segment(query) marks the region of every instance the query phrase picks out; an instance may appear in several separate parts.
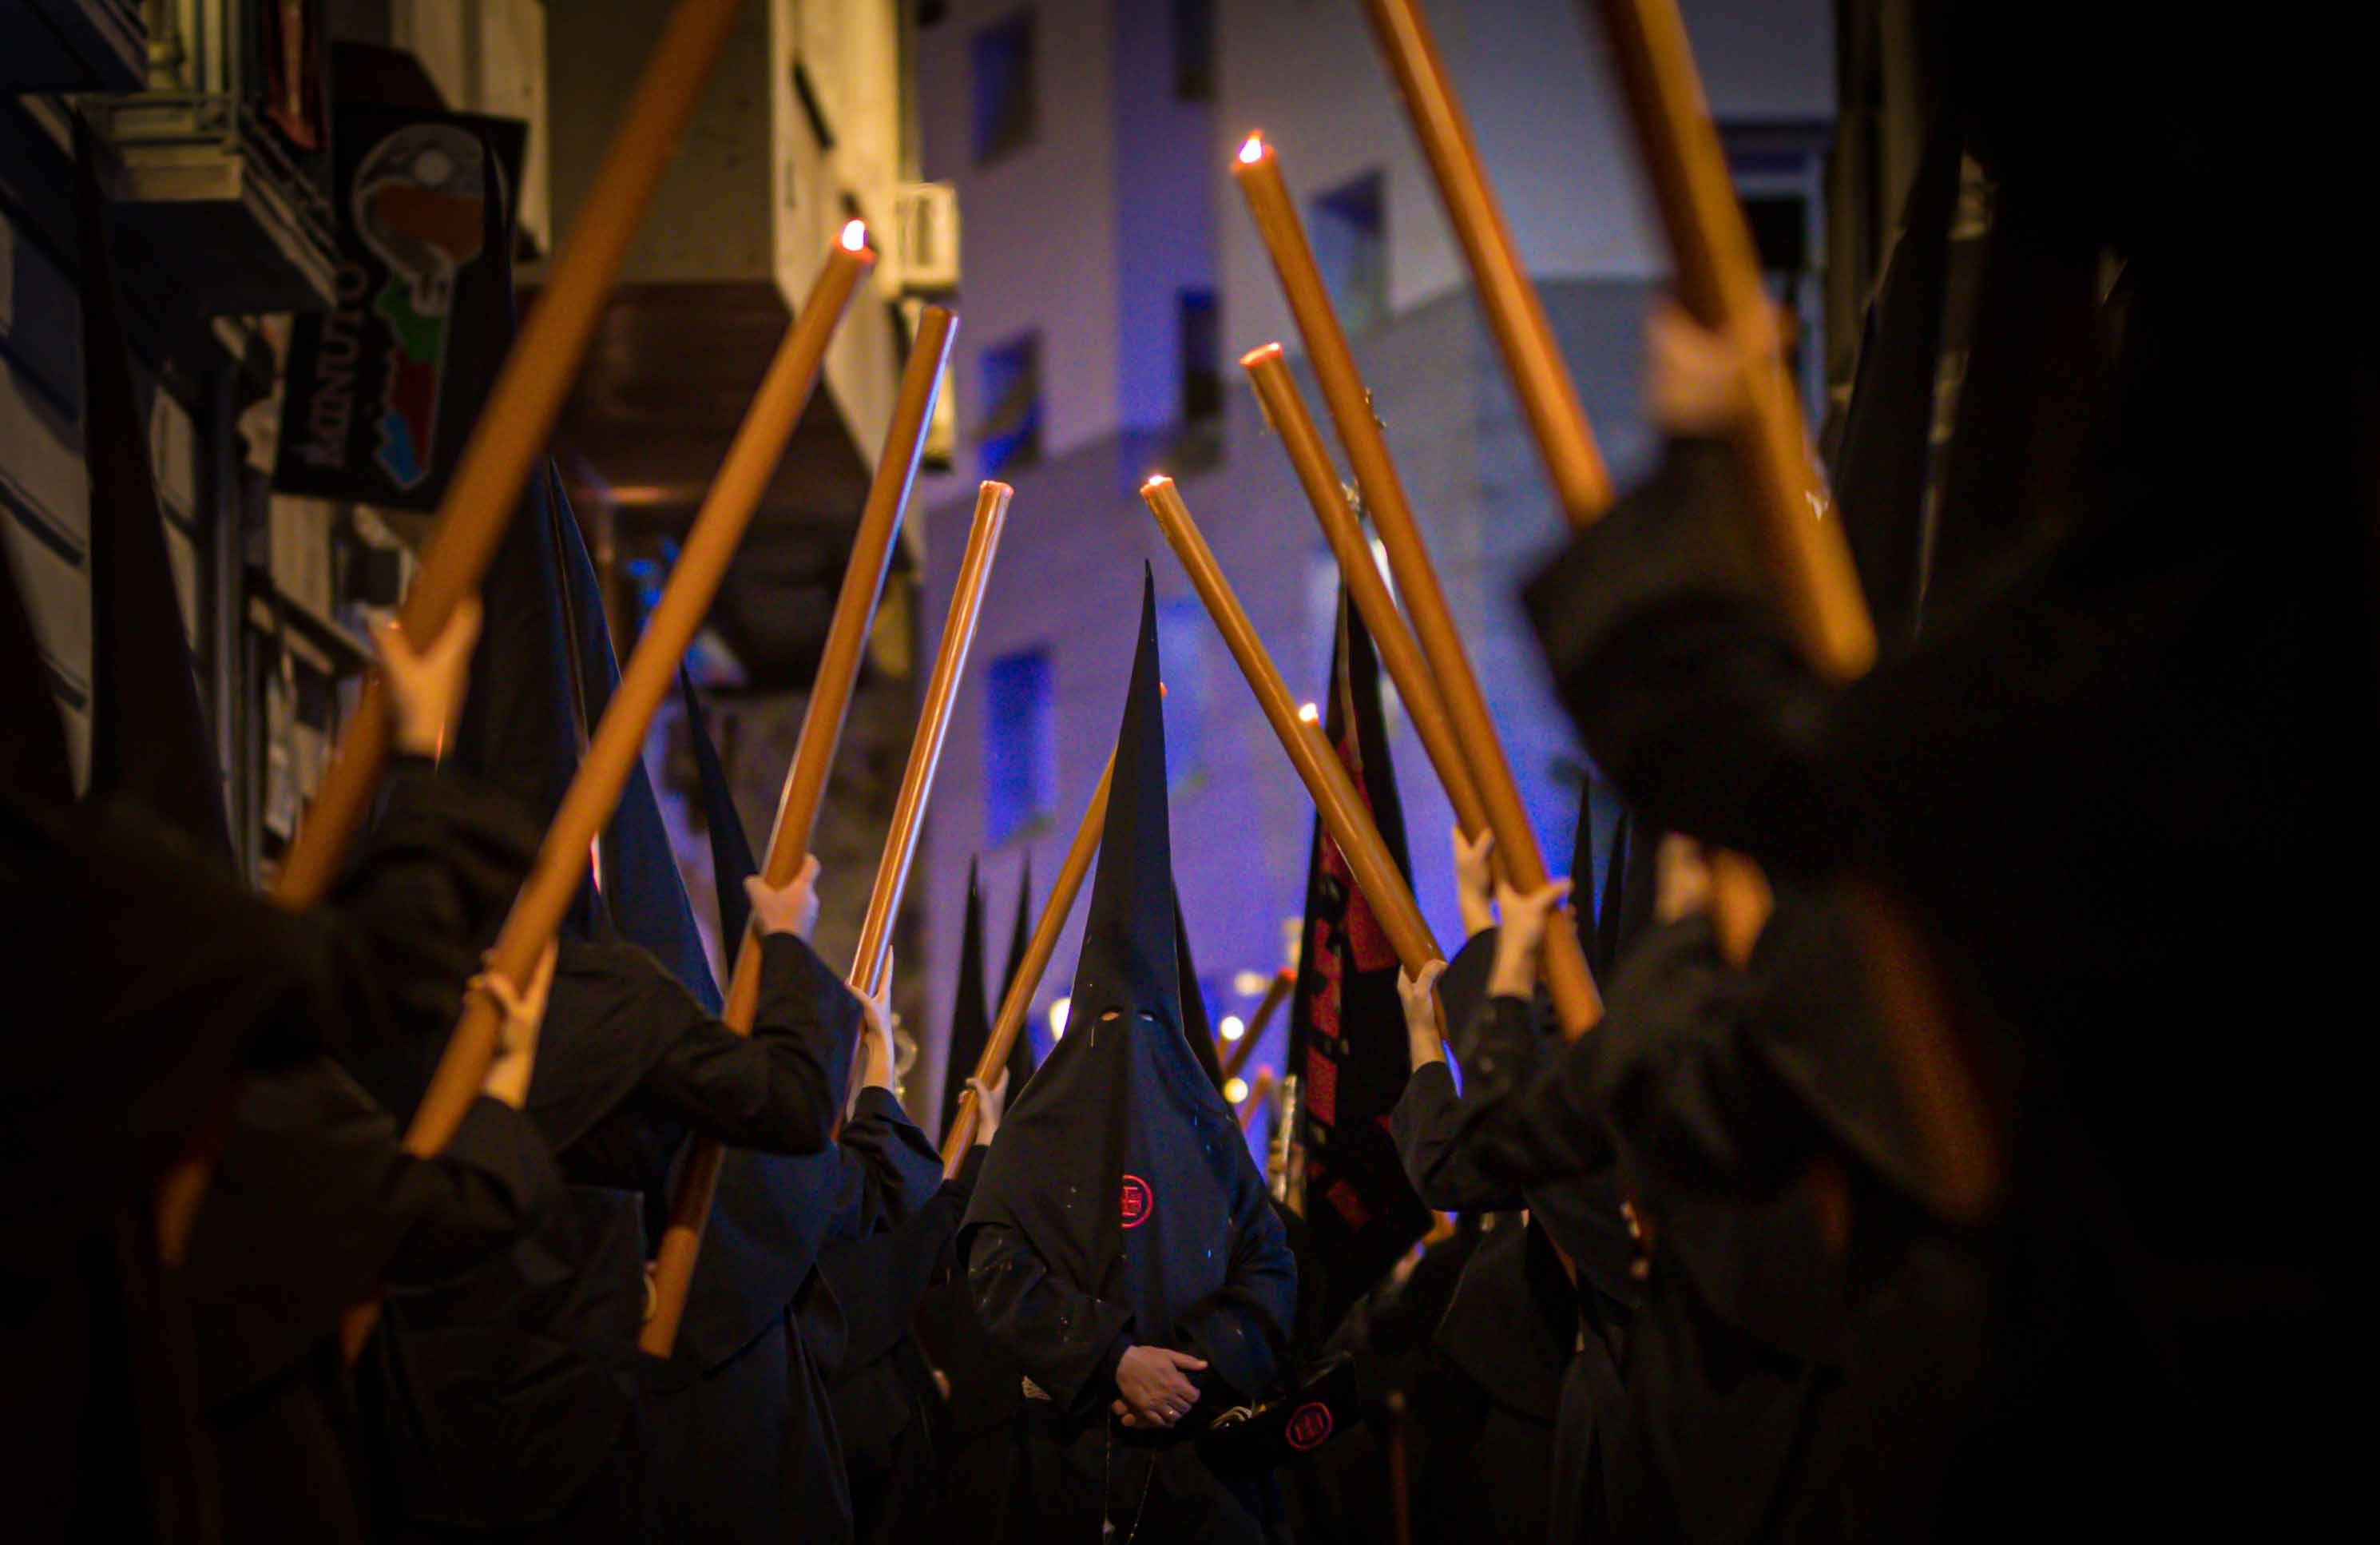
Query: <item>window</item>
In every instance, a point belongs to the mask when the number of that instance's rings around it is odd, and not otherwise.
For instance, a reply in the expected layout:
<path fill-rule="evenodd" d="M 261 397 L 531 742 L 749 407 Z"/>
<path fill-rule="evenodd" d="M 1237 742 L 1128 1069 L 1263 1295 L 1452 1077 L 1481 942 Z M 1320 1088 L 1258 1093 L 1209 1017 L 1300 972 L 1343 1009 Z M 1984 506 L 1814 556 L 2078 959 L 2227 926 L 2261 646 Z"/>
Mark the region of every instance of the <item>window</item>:
<path fill-rule="evenodd" d="M 1036 129 L 1035 42 L 1032 14 L 1028 10 L 977 34 L 972 43 L 973 136 L 977 164 L 987 164 L 1031 143 Z"/>
<path fill-rule="evenodd" d="M 1204 780 L 1203 744 L 1204 710 L 1208 694 L 1205 641 L 1213 627 L 1202 602 L 1195 596 L 1159 600 L 1156 617 L 1160 664 L 1165 690 L 1164 709 L 1169 788 L 1177 792 L 1196 788 Z"/>
<path fill-rule="evenodd" d="M 1046 829 L 1050 820 L 1055 759 L 1051 668 L 1046 650 L 1037 648 L 999 656 L 991 663 L 987 675 L 984 760 L 986 842 L 994 847 Z"/>
<path fill-rule="evenodd" d="M 1309 221 L 1316 258 L 1343 326 L 1350 333 L 1359 333 L 1385 318 L 1388 311 L 1384 184 L 1380 173 L 1373 171 L 1315 198 Z"/>
<path fill-rule="evenodd" d="M 984 407 L 980 429 L 981 473 L 986 478 L 999 477 L 1003 471 L 1034 465 L 1041 455 L 1041 393 L 1038 364 L 1038 335 L 1030 333 L 999 347 L 986 350 L 980 364 Z"/>
<path fill-rule="evenodd" d="M 1216 94 L 1215 25 L 1212 0 L 1172 0 L 1176 99 L 1190 102 L 1213 102 Z"/>
<path fill-rule="evenodd" d="M 1221 345 L 1216 295 L 1211 289 L 1184 289 L 1176 294 L 1181 378 L 1181 419 L 1187 423 L 1208 423 L 1220 418 L 1223 410 Z"/>

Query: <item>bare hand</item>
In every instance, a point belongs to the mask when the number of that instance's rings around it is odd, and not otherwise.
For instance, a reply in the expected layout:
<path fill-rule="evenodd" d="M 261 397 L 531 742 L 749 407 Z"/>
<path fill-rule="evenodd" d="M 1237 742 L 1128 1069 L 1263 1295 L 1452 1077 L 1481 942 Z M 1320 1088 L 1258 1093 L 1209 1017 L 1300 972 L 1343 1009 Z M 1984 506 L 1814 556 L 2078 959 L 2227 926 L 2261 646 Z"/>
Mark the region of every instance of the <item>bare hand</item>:
<path fill-rule="evenodd" d="M 1418 975 L 1400 971 L 1398 984 L 1407 1030 L 1411 1065 L 1416 1069 L 1426 1063 L 1444 1061 L 1444 1045 L 1435 986 L 1447 967 L 1443 960 L 1426 962 Z"/>
<path fill-rule="evenodd" d="M 800 871 L 783 887 L 770 887 L 760 876 L 748 876 L 744 883 L 750 903 L 752 925 L 763 934 L 786 934 L 809 941 L 820 908 L 816 888 L 820 867 L 815 855 L 806 855 Z"/>
<path fill-rule="evenodd" d="M 1712 901 L 1713 882 L 1711 865 L 1701 845 L 1691 838 L 1673 833 L 1666 836 L 1657 853 L 1655 916 L 1665 923 L 1708 912 Z"/>
<path fill-rule="evenodd" d="M 1121 1397 L 1113 1406 L 1127 1427 L 1169 1428 L 1191 1411 L 1200 1395 L 1188 1372 L 1205 1370 L 1208 1363 L 1188 1354 L 1153 1346 L 1136 1345 L 1126 1350 L 1119 1363 L 1115 1378 Z"/>
<path fill-rule="evenodd" d="M 549 942 L 525 989 L 518 988 L 491 967 L 471 978 L 466 991 L 485 996 L 499 1008 L 500 1020 L 496 1052 L 482 1083 L 482 1091 L 516 1108 L 525 1103 L 537 1045 L 558 959 L 557 946 Z"/>
<path fill-rule="evenodd" d="M 1727 430 L 1749 409 L 1751 372 L 1776 369 L 1780 327 L 1774 310 L 1764 305 L 1745 337 L 1734 338 L 1705 329 L 1673 302 L 1664 302 L 1654 310 L 1647 326 L 1647 395 L 1655 421 L 1670 434 L 1706 435 Z"/>
<path fill-rule="evenodd" d="M 457 604 L 444 627 L 426 648 L 417 652 L 393 618 L 375 628 L 374 641 L 387 690 L 392 731 L 399 750 L 410 755 L 435 756 L 458 718 L 467 694 L 471 654 L 479 636 L 482 615 L 480 601 L 474 595 Z"/>
<path fill-rule="evenodd" d="M 1551 915 L 1560 907 L 1572 890 L 1572 881 L 1561 878 L 1526 894 L 1500 882 L 1498 887 L 1500 927 L 1488 984 L 1491 995 L 1526 998 L 1533 994 L 1539 955 Z"/>
<path fill-rule="evenodd" d="M 1003 1068 L 999 1077 L 988 1087 L 980 1078 L 968 1078 L 967 1085 L 976 1094 L 977 1121 L 974 1140 L 978 1146 L 988 1146 L 992 1142 L 1004 1111 L 1005 1101 L 1009 1092 L 1010 1074 Z"/>
<path fill-rule="evenodd" d="M 1482 830 L 1475 841 L 1466 840 L 1458 825 L 1451 837 L 1459 902 L 1466 935 L 1474 935 L 1494 926 L 1492 905 L 1493 871 L 1491 858 L 1494 842 L 1493 832 Z"/>
<path fill-rule="evenodd" d="M 890 1090 L 893 1087 L 897 1064 L 891 999 L 893 977 L 892 954 L 888 949 L 885 967 L 877 994 L 869 997 L 857 983 L 847 984 L 861 1002 L 865 1025 L 863 1084 Z"/>

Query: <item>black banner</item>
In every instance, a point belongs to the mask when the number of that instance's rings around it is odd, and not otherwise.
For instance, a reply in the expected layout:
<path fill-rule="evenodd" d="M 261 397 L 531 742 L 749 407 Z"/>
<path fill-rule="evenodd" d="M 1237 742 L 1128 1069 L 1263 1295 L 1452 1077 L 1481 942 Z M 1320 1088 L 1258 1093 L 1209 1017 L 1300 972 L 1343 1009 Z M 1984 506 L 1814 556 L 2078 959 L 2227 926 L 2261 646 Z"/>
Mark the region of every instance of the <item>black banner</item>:
<path fill-rule="evenodd" d="M 1409 1054 L 1398 990 L 1399 958 L 1341 852 L 1317 821 L 1310 864 L 1299 973 L 1292 1005 L 1290 1065 L 1301 1076 L 1298 1138 L 1304 1152 L 1305 1215 L 1326 1275 L 1325 1312 L 1331 1324 L 1426 1233 L 1430 1216 L 1407 1180 L 1386 1122 L 1409 1075 Z M 1369 809 L 1395 863 L 1410 882 L 1411 869 L 1401 807 L 1390 761 L 1377 661 L 1371 641 L 1342 592 L 1325 730 Z"/>
<path fill-rule="evenodd" d="M 509 335 L 511 298 L 506 254 L 488 251 L 492 229 L 510 240 L 511 219 L 487 220 L 486 198 L 507 209 L 520 175 L 527 127 L 516 120 L 350 103 L 336 112 L 334 192 L 342 253 L 334 310 L 296 317 L 291 335 L 274 486 L 281 492 L 396 508 L 429 509 L 436 506 L 479 410 L 486 375 L 464 369 L 472 341 Z"/>

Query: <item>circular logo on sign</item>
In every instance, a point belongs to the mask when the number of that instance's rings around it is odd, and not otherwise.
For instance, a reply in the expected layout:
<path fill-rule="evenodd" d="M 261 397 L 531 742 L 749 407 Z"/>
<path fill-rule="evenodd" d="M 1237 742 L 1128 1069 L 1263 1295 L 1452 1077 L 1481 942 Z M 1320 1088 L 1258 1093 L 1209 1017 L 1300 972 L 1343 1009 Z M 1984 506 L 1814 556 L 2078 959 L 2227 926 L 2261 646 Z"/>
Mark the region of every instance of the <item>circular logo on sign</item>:
<path fill-rule="evenodd" d="M 1152 1190 L 1141 1177 L 1127 1174 L 1123 1176 L 1121 1211 L 1123 1227 L 1128 1230 L 1138 1226 L 1146 1221 L 1153 1210 L 1154 1198 Z"/>
<path fill-rule="evenodd" d="M 1328 1439 L 1332 1431 L 1333 1418 L 1328 1407 L 1320 1402 L 1307 1403 L 1293 1412 L 1286 1427 L 1286 1440 L 1293 1448 L 1301 1452 L 1311 1450 Z"/>

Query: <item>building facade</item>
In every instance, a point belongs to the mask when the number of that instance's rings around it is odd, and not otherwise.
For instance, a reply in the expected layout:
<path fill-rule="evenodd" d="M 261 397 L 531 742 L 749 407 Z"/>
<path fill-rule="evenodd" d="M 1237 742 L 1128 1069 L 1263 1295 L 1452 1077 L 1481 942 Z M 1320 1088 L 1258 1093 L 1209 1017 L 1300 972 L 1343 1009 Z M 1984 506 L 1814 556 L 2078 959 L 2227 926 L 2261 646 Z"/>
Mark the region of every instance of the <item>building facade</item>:
<path fill-rule="evenodd" d="M 939 618 L 953 583 L 974 476 L 998 476 L 1018 491 L 974 648 L 978 679 L 960 699 L 923 866 L 933 1047 L 946 1024 L 968 861 L 981 857 L 995 918 L 1003 919 L 1026 858 L 1043 884 L 1055 870 L 1113 739 L 1144 561 L 1156 576 L 1165 672 L 1175 870 L 1202 984 L 1215 1014 L 1245 1013 L 1251 987 L 1283 962 L 1303 901 L 1313 809 L 1135 490 L 1151 470 L 1171 472 L 1293 692 L 1323 693 L 1337 592 L 1332 560 L 1241 375 L 1239 355 L 1274 339 L 1303 351 L 1228 164 L 1244 135 L 1262 129 L 1296 196 L 1550 865 L 1567 867 L 1586 771 L 1514 604 L 1514 588 L 1560 536 L 1560 517 L 1475 304 L 1443 213 L 1359 7 L 1348 0 L 953 0 L 922 7 L 917 50 L 926 176 L 954 182 L 970 244 L 954 378 L 962 452 L 930 505 L 923 615 Z M 1600 43 L 1573 0 L 1442 0 L 1427 7 L 1524 260 L 1536 281 L 1607 457 L 1623 486 L 1658 454 L 1636 403 L 1642 320 L 1665 263 Z M 1828 0 L 1685 0 L 1686 16 L 1776 290 L 1810 324 L 1818 315 L 1819 194 L 1835 101 Z M 1458 938 L 1445 798 L 1409 724 L 1392 702 L 1390 726 L 1418 898 L 1443 943 Z M 1035 1001 L 1038 1034 L 1070 982 L 1078 931 L 1068 930 Z M 1279 1028 L 1254 1062 L 1280 1063 Z"/>

